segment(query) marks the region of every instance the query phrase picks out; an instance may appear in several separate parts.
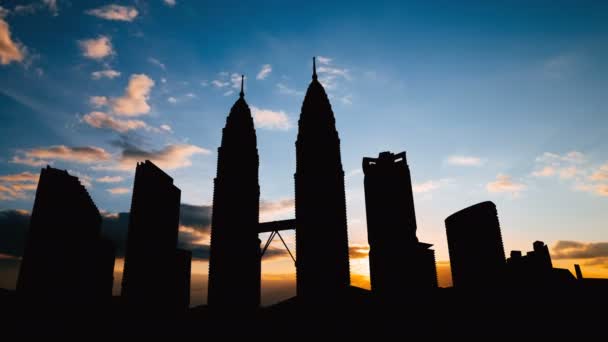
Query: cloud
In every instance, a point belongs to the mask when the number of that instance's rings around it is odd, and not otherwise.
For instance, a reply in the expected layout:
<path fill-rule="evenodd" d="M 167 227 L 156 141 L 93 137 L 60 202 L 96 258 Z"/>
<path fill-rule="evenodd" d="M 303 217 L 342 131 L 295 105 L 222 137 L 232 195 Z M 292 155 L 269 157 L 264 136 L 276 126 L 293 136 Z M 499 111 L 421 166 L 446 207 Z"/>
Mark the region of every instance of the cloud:
<path fill-rule="evenodd" d="M 234 94 L 234 91 L 233 90 L 229 90 L 225 92 L 224 91 L 223 96 L 228 96 Z"/>
<path fill-rule="evenodd" d="M 602 165 L 594 172 L 592 174 L 589 178 L 590 180 L 595 181 L 608 181 L 608 163 L 603 165 Z"/>
<path fill-rule="evenodd" d="M 214 80 L 210 83 L 215 87 L 218 88 L 222 88 L 227 86 L 231 84 L 230 83 L 226 81 L 218 80 Z"/>
<path fill-rule="evenodd" d="M 291 126 L 289 119 L 287 115 L 284 111 L 275 111 L 267 109 L 263 109 L 252 106 L 251 110 L 256 127 L 265 129 L 274 130 L 288 130 Z"/>
<path fill-rule="evenodd" d="M 58 9 L 57 0 L 42 0 L 43 4 L 46 5 L 46 6 L 53 15 L 56 16 L 58 15 Z"/>
<path fill-rule="evenodd" d="M 1 6 L 0 7 L 0 19 L 2 19 L 9 15 L 10 14 L 10 10 L 6 9 Z"/>
<path fill-rule="evenodd" d="M 27 158 L 16 155 L 11 159 L 10 163 L 21 164 L 26 165 L 34 167 L 38 167 L 46 165 L 51 164 L 51 162 L 46 160 L 42 160 L 33 158 Z"/>
<path fill-rule="evenodd" d="M 574 189 L 578 191 L 582 191 L 590 193 L 596 195 L 604 197 L 608 196 L 608 184 L 594 184 L 582 183 L 578 183 L 574 185 Z"/>
<path fill-rule="evenodd" d="M 123 195 L 127 194 L 131 192 L 131 190 L 130 188 L 122 187 L 118 187 L 116 188 L 112 188 L 105 190 L 108 192 L 113 195 Z"/>
<path fill-rule="evenodd" d="M 108 101 L 107 97 L 103 96 L 91 96 L 89 100 L 90 104 L 94 106 L 95 107 L 100 107 L 104 106 L 108 104 Z"/>
<path fill-rule="evenodd" d="M 130 22 L 134 20 L 138 15 L 138 11 L 134 7 L 117 5 L 115 4 L 110 4 L 95 9 L 91 9 L 85 12 L 86 14 L 90 15 L 107 20 L 124 21 Z"/>
<path fill-rule="evenodd" d="M 473 156 L 453 155 L 454 156 L 449 156 L 447 160 L 447 163 L 451 165 L 462 166 L 480 166 L 483 164 L 483 160 L 481 158 Z"/>
<path fill-rule="evenodd" d="M 278 217 L 287 214 L 294 215 L 295 205 L 295 198 L 286 198 L 274 201 L 262 200 L 260 202 L 260 216 L 261 220 L 268 221 L 274 220 Z"/>
<path fill-rule="evenodd" d="M 96 60 L 100 60 L 106 57 L 114 54 L 113 45 L 112 47 L 111 39 L 107 36 L 101 35 L 97 38 L 93 39 L 88 39 L 79 41 L 82 52 L 85 57 Z"/>
<path fill-rule="evenodd" d="M 101 183 L 116 183 L 121 182 L 125 179 L 123 177 L 119 176 L 105 176 L 103 177 L 98 178 L 94 181 Z"/>
<path fill-rule="evenodd" d="M 138 116 L 143 114 L 147 114 L 150 110 L 150 106 L 147 102 L 151 89 L 155 84 L 155 82 L 145 74 L 132 74 L 127 85 L 124 95 L 118 98 L 113 99 L 111 103 L 113 112 L 120 115 L 129 116 Z"/>
<path fill-rule="evenodd" d="M 162 124 L 160 127 L 160 131 L 161 130 L 168 133 L 172 133 L 173 131 L 171 127 L 172 126 L 170 126 L 166 124 Z"/>
<path fill-rule="evenodd" d="M 164 64 L 157 59 L 155 58 L 149 57 L 148 60 L 148 62 L 156 66 L 157 66 L 163 70 L 166 70 L 166 68 L 165 64 Z"/>
<path fill-rule="evenodd" d="M 236 74 L 238 73 L 233 73 L 230 78 L 230 82 L 232 83 L 232 88 L 239 89 L 240 89 L 241 85 L 242 75 Z M 246 80 L 246 77 L 245 78 Z"/>
<path fill-rule="evenodd" d="M 178 102 L 176 98 L 174 97 L 170 97 L 166 100 L 170 103 L 174 104 Z"/>
<path fill-rule="evenodd" d="M 28 172 L 24 172 L 16 174 L 11 174 L 0 176 L 0 200 L 8 200 L 25 199 L 30 191 L 36 191 L 39 175 Z"/>
<path fill-rule="evenodd" d="M 532 175 L 538 177 L 548 177 L 553 176 L 556 172 L 555 168 L 552 166 L 545 166 L 541 169 L 533 172 Z"/>
<path fill-rule="evenodd" d="M 148 128 L 148 125 L 144 122 L 140 120 L 124 120 L 115 118 L 103 112 L 95 111 L 84 116 L 83 119 L 86 123 L 93 127 L 100 128 L 105 128 L 110 129 L 116 131 L 120 133 L 125 133 L 131 130 L 135 130 L 139 129 Z"/>
<path fill-rule="evenodd" d="M 513 180 L 511 176 L 503 174 L 498 174 L 495 181 L 487 183 L 486 188 L 488 192 L 495 193 L 510 193 L 516 196 L 527 188 L 525 184 L 519 183 Z"/>
<path fill-rule="evenodd" d="M 584 259 L 593 258 L 608 257 L 608 242 L 588 242 L 590 243 L 575 241 L 561 240 L 556 242 L 552 248 L 552 257 L 555 259 Z"/>
<path fill-rule="evenodd" d="M 163 0 L 164 4 L 168 6 L 169 7 L 173 7 L 177 4 L 176 0 Z"/>
<path fill-rule="evenodd" d="M 150 160 L 163 169 L 169 170 L 186 167 L 192 164 L 191 160 L 192 156 L 199 154 L 206 155 L 212 153 L 208 150 L 194 145 L 186 144 L 176 144 L 172 145 L 168 145 L 159 150 L 153 150 L 147 151 L 131 145 L 124 146 L 117 163 L 110 165 L 101 165 L 94 168 L 100 170 L 115 170 L 132 171 L 135 167 L 137 163 L 146 160 Z"/>
<path fill-rule="evenodd" d="M 332 58 L 325 57 L 321 56 L 317 56 L 316 59 L 317 62 L 322 65 L 327 65 L 331 63 L 332 59 Z"/>
<path fill-rule="evenodd" d="M 109 69 L 105 70 L 97 71 L 91 73 L 91 75 L 92 79 L 97 80 L 104 78 L 113 79 L 120 76 L 122 74 L 121 73 L 115 70 Z"/>
<path fill-rule="evenodd" d="M 367 258 L 369 254 L 369 249 L 371 248 L 367 245 L 350 245 L 349 248 L 349 255 L 350 259 L 354 259 Z"/>
<path fill-rule="evenodd" d="M 304 95 L 303 91 L 299 91 L 295 89 L 291 88 L 286 85 L 282 83 L 279 83 L 276 85 L 279 91 L 279 93 L 289 95 L 300 96 Z"/>
<path fill-rule="evenodd" d="M 441 179 L 437 180 L 431 180 L 421 183 L 415 183 L 412 187 L 414 193 L 426 193 L 431 192 L 440 188 L 448 183 L 449 183 L 449 179 Z"/>
<path fill-rule="evenodd" d="M 16 14 L 23 15 L 33 14 L 41 10 L 48 9 L 54 17 L 58 15 L 58 6 L 56 0 L 40 0 L 42 1 L 32 3 L 25 5 L 17 5 L 14 7 L 14 11 Z"/>
<path fill-rule="evenodd" d="M 585 162 L 587 158 L 582 152 L 576 151 L 571 151 L 562 155 L 550 152 L 545 152 L 540 156 L 536 158 L 536 161 L 541 163 L 554 164 L 563 162 L 574 163 L 579 164 Z"/>
<path fill-rule="evenodd" d="M 11 34 L 9 26 L 7 22 L 0 16 L 0 64 L 5 65 L 9 64 L 12 62 L 21 62 L 24 60 L 26 53 L 26 48 L 19 43 L 15 41 L 11 38 Z"/>
<path fill-rule="evenodd" d="M 272 68 L 270 64 L 266 64 L 262 66 L 262 67 L 258 74 L 257 73 L 256 79 L 261 80 L 263 80 L 272 72 Z"/>
<path fill-rule="evenodd" d="M 48 160 L 59 160 L 77 163 L 88 164 L 97 163 L 101 161 L 107 161 L 111 159 L 111 155 L 106 151 L 103 148 L 91 146 L 77 147 L 70 147 L 63 145 L 54 145 L 56 146 L 34 148 L 25 150 L 17 151 L 24 157 L 14 157 L 11 162 L 29 165 L 38 164 L 44 161 L 43 165 L 48 163 Z"/>

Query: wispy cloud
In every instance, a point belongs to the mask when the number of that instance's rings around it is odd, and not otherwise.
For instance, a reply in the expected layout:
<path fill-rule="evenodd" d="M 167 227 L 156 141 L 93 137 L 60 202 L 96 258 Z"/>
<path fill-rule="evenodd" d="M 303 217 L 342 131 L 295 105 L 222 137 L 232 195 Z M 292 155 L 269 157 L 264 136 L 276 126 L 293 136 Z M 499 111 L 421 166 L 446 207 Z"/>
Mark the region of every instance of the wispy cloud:
<path fill-rule="evenodd" d="M 169 7 L 173 7 L 177 4 L 176 0 L 163 0 L 164 4 L 168 6 Z"/>
<path fill-rule="evenodd" d="M 166 70 L 166 68 L 165 64 L 161 62 L 157 59 L 152 57 L 149 57 L 148 60 L 148 62 L 162 69 L 162 70 Z"/>
<path fill-rule="evenodd" d="M 95 170 L 109 170 L 132 171 L 135 167 L 137 163 L 146 160 L 150 160 L 163 169 L 169 170 L 187 167 L 192 165 L 191 158 L 198 154 L 207 155 L 212 152 L 207 149 L 188 144 L 170 144 L 158 150 L 145 150 L 132 146 L 124 146 L 119 156 L 116 160 L 109 163 L 100 163 L 92 168 Z"/>
<path fill-rule="evenodd" d="M 417 183 L 413 184 L 412 188 L 414 193 L 428 193 L 438 189 L 449 183 L 449 179 L 440 179 L 438 180 L 431 180 L 420 183 Z"/>
<path fill-rule="evenodd" d="M 253 106 L 252 105 L 251 109 L 254 121 L 257 128 L 260 128 L 272 130 L 288 130 L 291 126 L 289 119 L 287 115 L 284 111 L 275 111 L 268 109 L 263 109 Z"/>
<path fill-rule="evenodd" d="M 103 96 L 93 96 L 89 98 L 89 100 L 90 104 L 95 107 L 100 107 L 104 106 L 108 104 L 108 100 L 107 97 Z"/>
<path fill-rule="evenodd" d="M 109 69 L 105 70 L 97 71 L 91 73 L 91 75 L 92 79 L 97 80 L 104 78 L 113 79 L 120 76 L 122 74 L 121 73 L 115 70 Z"/>
<path fill-rule="evenodd" d="M 122 187 L 116 187 L 118 188 L 113 188 L 107 189 L 107 193 L 108 192 L 113 195 L 123 195 L 127 194 L 131 192 L 131 190 L 130 188 Z"/>
<path fill-rule="evenodd" d="M 213 80 L 211 83 L 214 87 L 218 88 L 222 88 L 227 86 L 231 84 L 230 83 L 226 81 L 217 80 Z"/>
<path fill-rule="evenodd" d="M 121 182 L 125 179 L 121 176 L 106 176 L 98 178 L 94 181 L 101 183 L 116 183 Z"/>
<path fill-rule="evenodd" d="M 288 86 L 282 83 L 278 83 L 276 86 L 277 86 L 279 93 L 289 95 L 300 96 L 304 95 L 304 92 L 303 91 L 299 91 Z"/>
<path fill-rule="evenodd" d="M 134 7 L 117 5 L 115 4 L 109 4 L 98 8 L 87 10 L 85 13 L 96 17 L 108 20 L 121 21 L 131 22 L 137 17 L 138 11 Z"/>
<path fill-rule="evenodd" d="M 257 73 L 256 79 L 260 80 L 264 80 L 272 71 L 272 68 L 270 64 L 266 64 L 262 66 L 262 67 L 258 74 Z"/>
<path fill-rule="evenodd" d="M 22 62 L 24 59 L 27 51 L 25 47 L 12 39 L 10 29 L 8 24 L 0 15 L 0 64 L 5 65 L 9 64 L 12 62 Z"/>
<path fill-rule="evenodd" d="M 83 117 L 83 121 L 93 127 L 100 128 L 105 128 L 113 130 L 118 132 L 123 133 L 133 130 L 147 128 L 148 126 L 146 123 L 140 120 L 126 120 L 115 118 L 108 114 L 103 112 L 95 111 L 87 114 Z"/>
<path fill-rule="evenodd" d="M 518 196 L 522 191 L 526 190 L 526 185 L 513 180 L 511 176 L 504 174 L 498 174 L 495 181 L 487 183 L 486 188 L 488 192 L 495 193 L 509 193 L 514 196 Z"/>
<path fill-rule="evenodd" d="M 286 198 L 273 201 L 264 200 L 260 201 L 260 219 L 266 221 L 272 220 L 284 215 L 289 214 L 293 215 L 295 208 L 295 198 Z"/>
<path fill-rule="evenodd" d="M 32 166 L 38 166 L 46 164 L 54 160 L 60 160 L 70 162 L 86 164 L 98 163 L 101 161 L 107 161 L 111 159 L 111 154 L 104 150 L 103 148 L 91 146 L 77 147 L 70 147 L 63 145 L 56 145 L 56 146 L 32 148 L 33 149 L 20 150 L 17 155 L 13 158 L 12 162 L 15 163 L 24 164 Z"/>
<path fill-rule="evenodd" d="M 452 155 L 447 158 L 447 163 L 451 165 L 462 166 L 479 166 L 483 165 L 484 161 L 481 158 L 473 156 L 456 155 Z"/>
<path fill-rule="evenodd" d="M 115 53 L 111 41 L 110 37 L 102 35 L 101 34 L 98 38 L 81 40 L 79 42 L 80 47 L 82 51 L 83 56 L 92 59 L 96 60 L 100 60 Z"/>
<path fill-rule="evenodd" d="M 30 191 L 36 191 L 39 175 L 28 172 L 23 172 L 21 173 L 4 175 L 0 176 L 0 200 L 8 200 L 25 199 L 28 195 Z"/>

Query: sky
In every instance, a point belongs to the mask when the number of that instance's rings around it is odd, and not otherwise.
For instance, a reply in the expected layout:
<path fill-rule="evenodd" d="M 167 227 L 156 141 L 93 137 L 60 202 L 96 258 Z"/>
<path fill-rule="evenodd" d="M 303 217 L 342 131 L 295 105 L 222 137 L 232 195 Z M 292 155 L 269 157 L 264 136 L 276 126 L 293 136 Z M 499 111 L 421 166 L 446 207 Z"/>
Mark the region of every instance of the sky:
<path fill-rule="evenodd" d="M 204 1 L 169 0 L 129 1 L 0 1 L 0 210 L 26 215 L 31 212 L 39 169 L 49 164 L 79 177 L 104 215 L 109 218 L 129 210 L 136 161 L 151 159 L 172 176 L 182 192 L 182 204 L 209 209 L 218 148 L 227 113 L 238 96 L 241 74 L 245 75 L 245 92 L 256 126 L 260 159 L 261 220 L 293 218 L 296 126 L 303 98 L 311 78 L 312 56 L 317 56 L 319 78 L 330 97 L 340 137 L 345 175 L 353 284 L 369 286 L 365 208 L 361 158 L 374 157 L 381 151 L 406 152 L 413 182 L 419 240 L 435 245 L 440 285 L 450 286 L 444 219 L 455 211 L 489 199 L 497 205 L 505 250 L 531 251 L 535 239 L 549 244 L 556 266 L 570 268 L 579 262 L 588 276 L 608 277 L 608 145 L 605 138 L 608 121 L 608 4 L 604 1 L 424 1 L 366 2 Z M 293 292 L 294 267 L 289 255 L 278 253 L 263 264 L 266 303 Z M 204 302 L 207 264 L 204 257 L 193 262 L 193 302 Z M 179 236 L 200 247 L 208 243 L 208 224 L 182 224 Z M 0 249 L 2 287 L 14 287 L 14 265 L 7 260 L 18 255 Z M 284 234 L 293 249 L 293 233 Z M 1 223 L 6 235 L 11 228 Z"/>

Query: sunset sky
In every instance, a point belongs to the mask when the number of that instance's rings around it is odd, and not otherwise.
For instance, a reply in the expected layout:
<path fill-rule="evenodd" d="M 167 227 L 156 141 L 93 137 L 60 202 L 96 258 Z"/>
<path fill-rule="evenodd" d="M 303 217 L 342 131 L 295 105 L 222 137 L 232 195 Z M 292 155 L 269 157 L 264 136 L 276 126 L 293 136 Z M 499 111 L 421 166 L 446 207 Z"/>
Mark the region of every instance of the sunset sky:
<path fill-rule="evenodd" d="M 505 250 L 531 250 L 534 240 L 542 240 L 550 246 L 556 267 L 569 267 L 580 262 L 586 275 L 608 277 L 608 131 L 608 1 L 499 1 L 375 2 L 329 2 L 140 0 L 115 2 L 51 0 L 31 1 L 0 0 L 0 263 L 0 287 L 13 287 L 20 254 L 19 242 L 25 231 L 13 223 L 30 213 L 40 168 L 50 164 L 79 177 L 108 221 L 129 210 L 135 163 L 149 158 L 171 175 L 197 222 L 191 222 L 182 214 L 181 244 L 204 251 L 209 242 L 208 211 L 211 202 L 218 146 L 228 110 L 237 98 L 241 74 L 246 74 L 245 96 L 255 118 L 260 158 L 261 220 L 293 218 L 296 125 L 305 90 L 311 79 L 311 56 L 318 56 L 318 75 L 332 102 L 341 141 L 346 187 L 352 277 L 354 285 L 368 286 L 367 239 L 361 160 L 384 151 L 405 151 L 413 178 L 419 240 L 434 244 L 441 286 L 450 285 L 447 245 L 443 220 L 453 212 L 488 199 L 497 204 Z M 294 264 L 276 240 L 275 251 L 263 265 L 265 304 L 293 294 Z M 202 251 L 193 264 L 193 304 L 205 303 L 207 263 Z M 286 241 L 294 248 L 294 233 L 285 232 Z"/>

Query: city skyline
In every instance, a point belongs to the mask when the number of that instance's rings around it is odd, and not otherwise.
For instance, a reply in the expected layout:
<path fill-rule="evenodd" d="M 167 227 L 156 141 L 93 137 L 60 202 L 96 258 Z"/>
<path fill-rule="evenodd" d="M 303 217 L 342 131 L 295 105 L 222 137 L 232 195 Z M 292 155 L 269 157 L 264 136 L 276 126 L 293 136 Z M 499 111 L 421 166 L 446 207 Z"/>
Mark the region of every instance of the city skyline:
<path fill-rule="evenodd" d="M 387 9 L 369 12 L 370 33 L 360 35 L 363 43 L 384 51 L 357 53 L 363 47 L 355 42 L 358 6 L 339 18 L 326 11 L 316 20 L 313 8 L 301 8 L 302 14 L 279 16 L 278 7 L 252 13 L 277 20 L 264 25 L 247 18 L 247 5 L 237 10 L 178 2 L 173 8 L 158 1 L 143 7 L 125 4 L 126 12 L 110 15 L 105 2 L 64 6 L 60 0 L 56 9 L 39 6 L 22 13 L 6 2 L 0 2 L 3 26 L 17 50 L 2 50 L 0 94 L 4 120 L 0 145 L 0 209 L 31 211 L 37 174 L 44 161 L 80 177 L 105 216 L 128 211 L 135 163 L 148 158 L 168 170 L 182 190 L 183 204 L 209 209 L 222 123 L 237 95 L 233 75 L 247 74 L 245 87 L 258 133 L 260 159 L 261 221 L 293 217 L 296 119 L 310 76 L 310 56 L 319 55 L 319 78 L 329 92 L 342 142 L 352 274 L 367 276 L 365 212 L 361 158 L 384 151 L 407 151 L 411 169 L 420 239 L 435 246 L 439 268 L 449 259 L 443 219 L 461 209 L 489 199 L 497 205 L 506 253 L 512 250 L 527 250 L 534 240 L 548 242 L 556 265 L 573 269 L 574 262 L 580 262 L 586 275 L 607 276 L 606 219 L 608 147 L 601 137 L 606 118 L 602 89 L 606 89 L 605 70 L 605 3 L 583 8 L 567 2 L 519 11 L 495 5 L 450 8 L 458 13 L 441 25 L 442 11 L 414 3 L 397 9 L 412 21 L 403 23 Z M 279 252 L 262 266 L 266 277 L 288 277 L 296 272 L 290 257 Z M 203 218 L 194 228 L 183 223 L 179 235 L 197 249 L 209 244 Z M 83 25 L 67 39 L 50 46 L 51 34 L 64 32 L 79 23 Z M 500 29 L 482 20 L 464 20 L 473 13 L 496 19 L 500 12 Z M 292 29 L 279 33 L 273 30 L 285 20 L 294 20 Z M 200 260 L 192 263 L 198 275 L 206 274 L 206 265 Z M 199 15 L 194 20 L 175 25 L 179 15 Z M 156 23 L 175 24 L 165 33 L 153 27 Z M 182 52 L 176 56 L 167 49 L 158 49 L 163 43 Z M 35 31 L 26 26 L 35 19 L 41 27 Z M 448 29 L 454 29 L 452 42 L 444 40 Z M 440 286 L 450 283 L 440 272 Z M 420 18 L 428 18 L 435 27 L 424 24 Z M 521 24 L 528 15 L 538 20 Z M 371 39 L 373 32 L 381 36 L 376 42 Z"/>

